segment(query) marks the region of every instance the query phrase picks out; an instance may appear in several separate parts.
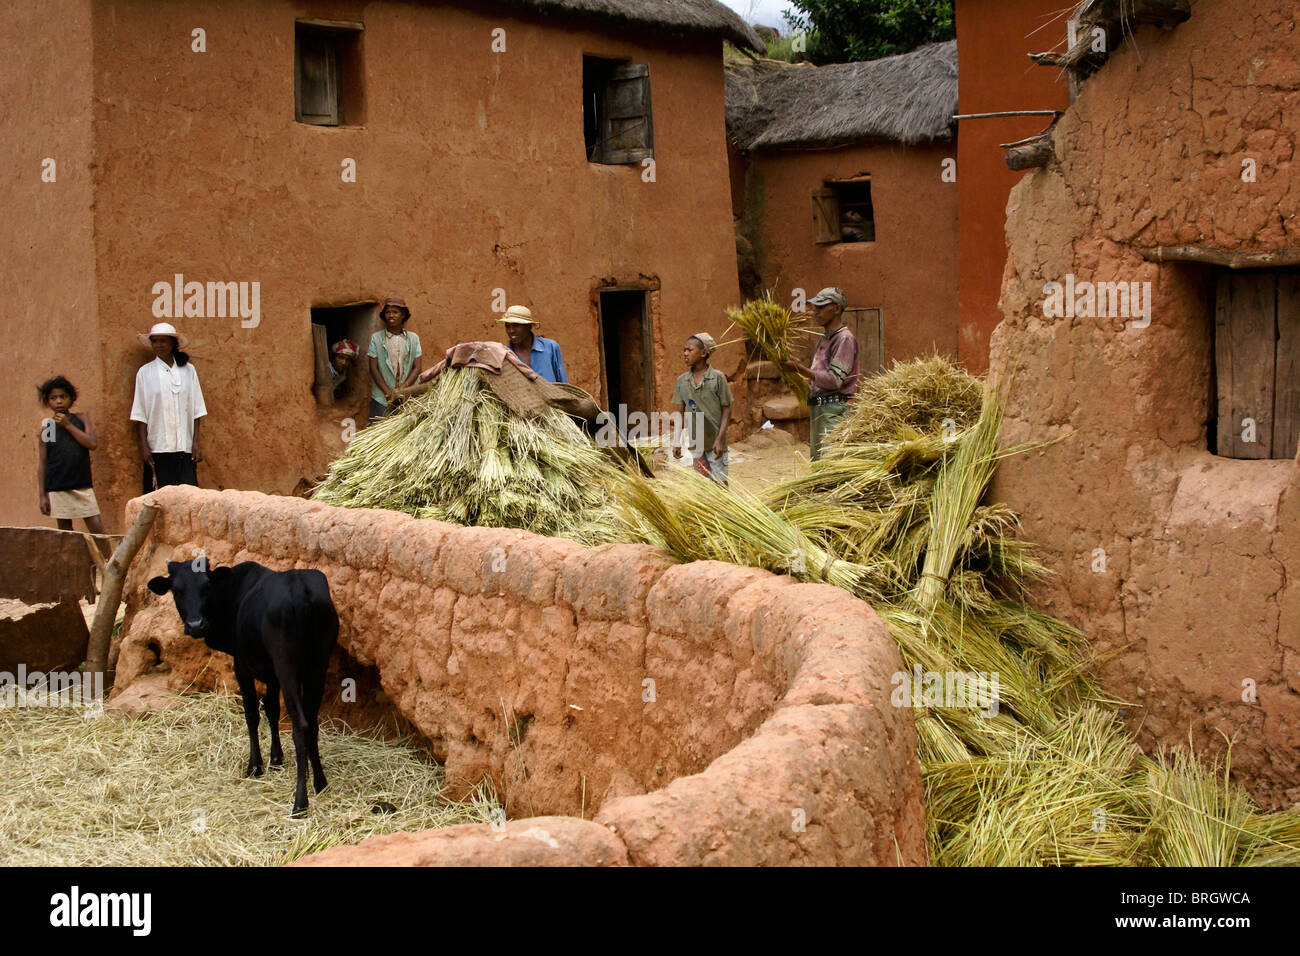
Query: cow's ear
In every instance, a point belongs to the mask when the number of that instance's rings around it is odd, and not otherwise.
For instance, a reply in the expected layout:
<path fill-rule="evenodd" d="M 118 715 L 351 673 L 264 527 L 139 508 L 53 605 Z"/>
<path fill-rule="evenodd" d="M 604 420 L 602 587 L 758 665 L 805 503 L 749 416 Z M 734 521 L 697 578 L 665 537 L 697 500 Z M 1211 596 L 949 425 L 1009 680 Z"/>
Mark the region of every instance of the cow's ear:
<path fill-rule="evenodd" d="M 220 567 L 218 568 L 210 568 L 209 573 L 209 579 L 212 585 L 219 587 L 226 585 L 230 580 L 232 573 L 232 569 L 228 567 Z"/>
<path fill-rule="evenodd" d="M 171 588 L 170 578 L 166 576 L 156 576 L 148 581 L 147 585 L 150 590 L 156 594 L 161 595 L 168 593 Z"/>

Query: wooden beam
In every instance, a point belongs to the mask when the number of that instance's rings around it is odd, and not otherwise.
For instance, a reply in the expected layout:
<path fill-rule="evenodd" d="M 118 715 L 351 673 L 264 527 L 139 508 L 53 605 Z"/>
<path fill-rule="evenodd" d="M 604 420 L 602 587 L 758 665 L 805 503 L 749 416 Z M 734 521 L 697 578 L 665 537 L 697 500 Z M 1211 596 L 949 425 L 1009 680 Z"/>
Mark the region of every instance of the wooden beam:
<path fill-rule="evenodd" d="M 1225 267 L 1231 269 L 1272 268 L 1300 265 L 1300 249 L 1284 248 L 1273 250 L 1229 250 L 1208 246 L 1189 245 L 1170 247 L 1151 247 L 1138 250 L 1144 259 L 1154 262 L 1177 261 L 1196 262 Z"/>
<path fill-rule="evenodd" d="M 86 671 L 101 674 L 105 671 L 112 630 L 120 601 L 126 574 L 160 510 L 160 506 L 151 499 L 144 501 L 135 521 L 107 563 L 102 590 L 97 600 L 87 653 Z"/>
<path fill-rule="evenodd" d="M 1053 145 L 1049 137 L 1042 137 L 1029 144 L 1015 147 L 1007 150 L 1005 160 L 1008 167 L 1013 170 L 1021 170 L 1038 167 L 1044 167 L 1055 157 Z"/>
<path fill-rule="evenodd" d="M 1018 111 L 1004 111 L 984 113 L 953 115 L 953 120 L 959 120 L 1027 116 L 1061 116 L 1065 110 L 1020 110 Z"/>

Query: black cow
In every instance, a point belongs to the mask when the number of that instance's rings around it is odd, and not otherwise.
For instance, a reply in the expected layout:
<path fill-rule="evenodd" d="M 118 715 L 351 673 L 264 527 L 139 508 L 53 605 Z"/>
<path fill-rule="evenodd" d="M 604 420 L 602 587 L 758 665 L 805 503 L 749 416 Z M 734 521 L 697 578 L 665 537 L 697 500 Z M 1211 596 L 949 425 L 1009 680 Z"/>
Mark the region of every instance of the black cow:
<path fill-rule="evenodd" d="M 318 749 L 318 714 L 330 652 L 337 641 L 338 619 L 324 574 L 317 570 L 273 571 L 252 561 L 208 570 L 202 558 L 196 562 L 167 562 L 168 575 L 151 578 L 147 586 L 158 595 L 171 591 L 186 634 L 203 639 L 209 647 L 232 655 L 250 737 L 250 757 L 244 776 L 262 776 L 263 766 L 258 737 L 258 717 L 255 679 L 266 683 L 265 710 L 271 732 L 271 767 L 284 765 L 279 735 L 279 699 L 282 692 L 292 725 L 297 767 L 297 785 L 292 813 L 299 816 L 307 809 L 306 768 L 310 757 L 315 790 L 318 794 L 327 784 Z"/>

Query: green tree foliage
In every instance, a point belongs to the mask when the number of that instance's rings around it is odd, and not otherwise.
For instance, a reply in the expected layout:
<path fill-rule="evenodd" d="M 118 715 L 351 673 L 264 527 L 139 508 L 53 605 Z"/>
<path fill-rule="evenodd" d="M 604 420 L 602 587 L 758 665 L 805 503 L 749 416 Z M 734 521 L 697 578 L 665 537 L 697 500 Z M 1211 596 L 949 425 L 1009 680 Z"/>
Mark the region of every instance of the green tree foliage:
<path fill-rule="evenodd" d="M 921 45 L 955 38 L 954 0 L 790 0 L 794 9 L 783 14 L 792 28 L 809 33 L 808 52 L 817 64 L 872 59 L 908 52 Z"/>

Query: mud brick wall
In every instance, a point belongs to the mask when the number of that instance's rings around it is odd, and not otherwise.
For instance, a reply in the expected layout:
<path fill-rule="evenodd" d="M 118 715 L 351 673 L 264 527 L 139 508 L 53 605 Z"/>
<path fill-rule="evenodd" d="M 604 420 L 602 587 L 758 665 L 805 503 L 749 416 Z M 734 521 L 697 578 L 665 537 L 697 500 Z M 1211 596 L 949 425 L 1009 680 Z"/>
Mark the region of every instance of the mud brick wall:
<path fill-rule="evenodd" d="M 1016 373 L 1003 437 L 1009 442 L 1070 436 L 1040 452 L 1006 460 L 993 493 L 1023 514 L 1026 537 L 1042 544 L 1058 577 L 1038 592 L 1042 606 L 1082 628 L 1108 662 L 1103 673 L 1107 689 L 1126 700 L 1144 748 L 1185 743 L 1222 755 L 1231 736 L 1234 773 L 1267 806 L 1288 806 L 1300 799 L 1300 471 L 1295 460 L 1237 460 L 1210 453 L 1208 424 L 1214 421 L 1214 283 L 1225 271 L 1189 261 L 1146 261 L 1143 248 L 1197 246 L 1229 253 L 1300 249 L 1300 183 L 1294 173 L 1294 151 L 1300 136 L 1300 35 L 1292 2 L 1193 1 L 1191 19 L 1169 31 L 1143 25 L 1084 86 L 1053 132 L 1056 161 L 1026 175 L 1010 194 L 1006 227 L 1008 250 L 1000 303 L 1003 320 L 993 336 L 992 368 Z M 1150 283 L 1150 321 L 1119 315 L 1048 317 L 1043 286 L 1071 274 L 1079 281 Z"/>
<path fill-rule="evenodd" d="M 358 663 L 376 668 L 386 697 L 429 740 L 456 793 L 489 776 L 505 799 L 511 821 L 501 833 L 474 826 L 403 835 L 323 853 L 326 862 L 455 862 L 465 852 L 477 859 L 625 863 L 924 863 L 924 809 L 911 713 L 889 706 L 890 677 L 902 664 L 882 623 L 868 606 L 840 590 L 710 561 L 680 566 L 646 546 L 620 545 L 593 549 L 508 529 L 464 528 L 385 511 L 341 509 L 295 498 L 172 487 L 154 493 L 163 510 L 132 572 L 116 682 L 120 689 L 163 668 L 173 689 L 234 688 L 229 661 L 183 633 L 171 599 L 149 593 L 144 583 L 170 560 L 192 560 L 201 551 L 217 566 L 253 559 L 273 568 L 314 567 L 326 573 L 341 620 L 340 645 Z"/>

